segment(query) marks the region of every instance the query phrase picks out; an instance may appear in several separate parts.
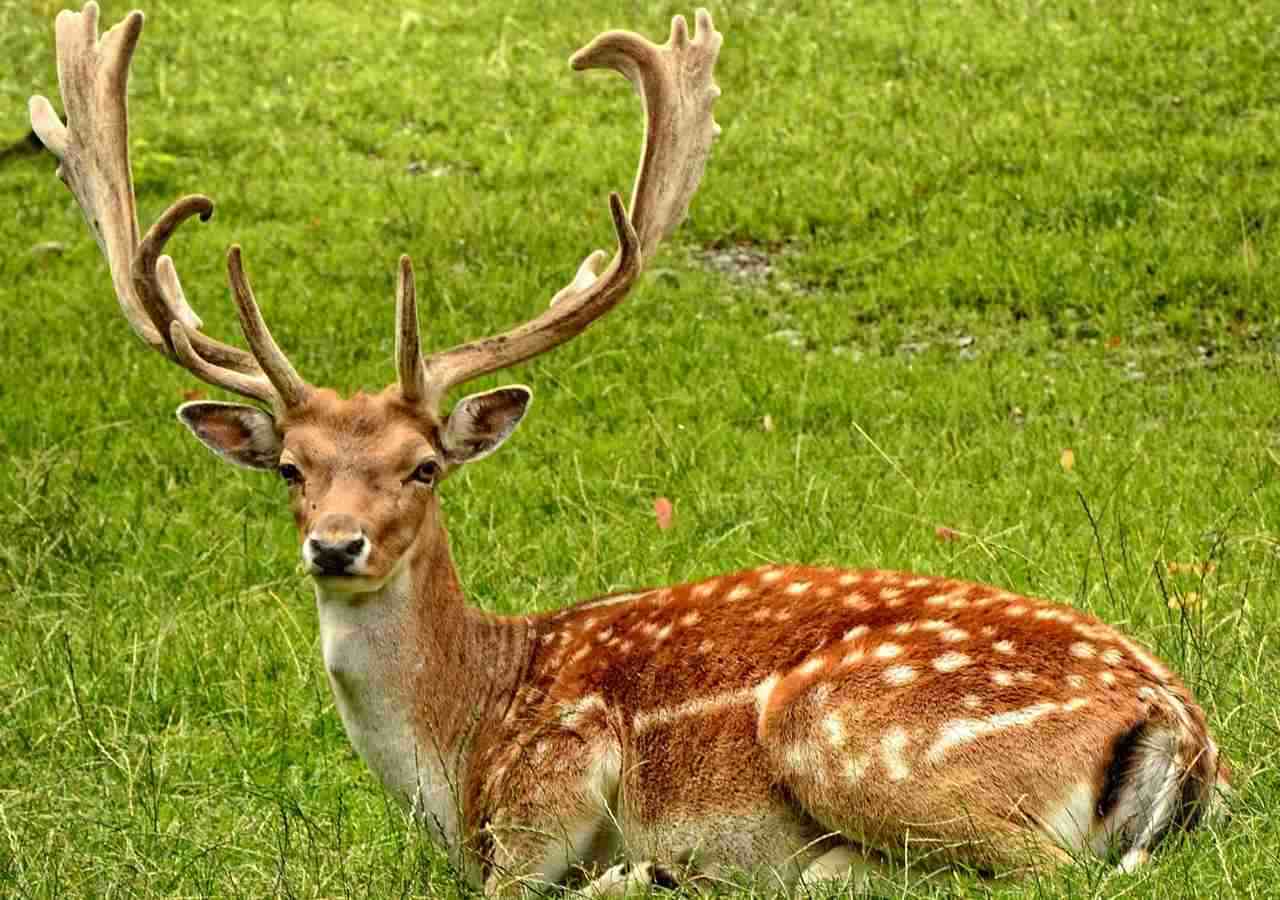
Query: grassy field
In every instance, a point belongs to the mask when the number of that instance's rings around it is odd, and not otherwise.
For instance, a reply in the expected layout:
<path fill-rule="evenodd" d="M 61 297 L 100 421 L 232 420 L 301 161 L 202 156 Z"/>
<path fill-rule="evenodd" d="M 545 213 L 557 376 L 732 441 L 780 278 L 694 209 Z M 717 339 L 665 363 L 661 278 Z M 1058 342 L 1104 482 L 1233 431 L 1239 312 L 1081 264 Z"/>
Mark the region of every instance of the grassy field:
<path fill-rule="evenodd" d="M 735 3 L 713 11 L 726 40 L 719 67 L 721 136 L 692 214 L 630 301 L 582 339 L 507 376 L 535 388 L 531 418 L 501 454 L 448 483 L 443 498 L 459 566 L 474 603 L 494 611 L 546 609 L 595 593 L 780 560 L 920 569 L 1062 599 L 1124 625 L 1170 660 L 1200 696 L 1241 781 L 1232 821 L 1168 846 L 1155 865 L 1129 877 L 1084 864 L 1018 884 L 956 878 L 901 890 L 907 896 L 1273 897 L 1280 878 L 1280 591 L 1280 372 L 1280 6 L 1267 2 L 1104 3 L 1026 1 Z M 191 441 L 171 413 L 195 383 L 135 342 L 117 310 L 103 262 L 49 156 L 8 156 L 0 166 L 0 451 L 0 894 L 15 896 L 452 896 L 461 892 L 440 854 L 407 826 L 348 747 L 319 664 L 314 609 L 278 478 L 232 471 Z M 222 265 L 224 247 L 238 240 L 275 333 L 307 379 L 349 390 L 391 380 L 393 263 L 401 251 L 418 261 L 427 343 L 439 347 L 510 325 L 537 312 L 590 248 L 610 242 L 605 193 L 629 185 L 640 135 L 637 105 L 620 78 L 573 76 L 564 59 L 601 28 L 624 26 L 662 37 L 677 6 L 635 3 L 326 3 L 241 6 L 196 0 L 153 5 L 132 78 L 134 167 L 144 226 L 178 194 L 202 190 L 219 204 L 209 225 L 189 225 L 172 246 L 188 293 L 214 335 L 236 336 Z M 0 137 L 21 139 L 29 94 L 55 95 L 50 1 L 0 0 Z M 675 527 L 655 528 L 653 500 L 673 500 Z M 108 2 L 103 20 L 114 23 L 128 7 Z"/>

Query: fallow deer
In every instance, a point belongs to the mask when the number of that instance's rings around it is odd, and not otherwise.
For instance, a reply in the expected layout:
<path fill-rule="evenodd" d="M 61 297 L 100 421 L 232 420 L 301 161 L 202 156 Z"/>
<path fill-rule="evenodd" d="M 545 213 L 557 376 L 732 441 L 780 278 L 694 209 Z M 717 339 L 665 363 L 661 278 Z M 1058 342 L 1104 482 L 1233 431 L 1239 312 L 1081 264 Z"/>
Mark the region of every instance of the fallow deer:
<path fill-rule="evenodd" d="M 596 895 L 676 878 L 743 873 L 785 889 L 820 879 L 859 878 L 912 852 L 926 865 L 958 863 L 989 873 L 1096 854 L 1131 870 L 1169 833 L 1194 826 L 1227 778 L 1202 712 L 1179 678 L 1140 644 L 1082 611 L 979 584 L 907 573 L 772 565 L 683 584 L 597 598 L 554 612 L 500 618 L 467 605 L 450 553 L 436 490 L 456 468 L 494 452 L 529 408 L 530 389 L 514 385 L 465 397 L 444 413 L 446 394 L 470 379 L 529 359 L 571 339 L 624 298 L 644 265 L 685 215 L 715 135 L 713 69 L 722 39 L 703 10 L 692 36 L 679 16 L 662 47 L 629 32 L 604 32 L 571 58 L 574 69 L 615 68 L 638 87 L 646 117 L 643 151 L 629 207 L 609 198 L 619 248 L 603 271 L 604 252 L 591 253 L 545 313 L 510 331 L 427 356 L 420 352 L 413 270 L 402 256 L 397 289 L 396 382 L 377 394 L 346 397 L 304 382 L 270 336 L 235 247 L 228 252 L 229 279 L 250 353 L 204 335 L 163 247 L 179 223 L 213 209 L 203 195 L 180 198 L 140 239 L 127 148 L 126 78 L 144 19 L 137 11 L 98 38 L 96 5 L 56 18 L 57 61 L 66 125 L 42 96 L 31 99 L 31 122 L 59 166 L 107 260 L 119 305 L 138 338 L 197 377 L 267 407 L 201 401 L 182 405 L 177 416 L 214 452 L 236 465 L 277 472 L 286 484 L 307 570 L 314 579 L 324 663 L 349 740 L 385 787 L 488 892 L 577 879 Z"/>

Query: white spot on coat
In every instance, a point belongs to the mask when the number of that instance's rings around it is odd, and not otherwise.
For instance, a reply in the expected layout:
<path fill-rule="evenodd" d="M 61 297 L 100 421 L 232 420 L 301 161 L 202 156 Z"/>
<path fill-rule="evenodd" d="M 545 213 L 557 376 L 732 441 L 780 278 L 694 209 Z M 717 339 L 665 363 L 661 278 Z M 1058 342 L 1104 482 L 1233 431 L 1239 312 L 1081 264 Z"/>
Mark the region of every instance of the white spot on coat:
<path fill-rule="evenodd" d="M 863 595 L 856 592 L 848 594 L 843 601 L 845 606 L 861 611 L 865 611 L 871 608 L 871 605 Z"/>
<path fill-rule="evenodd" d="M 896 727 L 886 732 L 880 741 L 882 758 L 887 777 L 892 781 L 902 781 L 910 777 L 911 771 L 904 756 L 904 752 L 908 744 L 909 739 L 907 733 L 902 728 Z"/>
<path fill-rule="evenodd" d="M 1081 641 L 1071 644 L 1069 651 L 1074 657 L 1085 659 L 1094 657 L 1096 654 L 1096 648 L 1090 643 Z"/>
<path fill-rule="evenodd" d="M 966 654 L 955 652 L 949 652 L 937 658 L 933 662 L 934 668 L 940 672 L 952 672 L 969 665 L 972 659 Z"/>
<path fill-rule="evenodd" d="M 900 665 L 887 668 L 883 675 L 884 679 L 888 684 L 897 686 L 906 684 L 915 680 L 917 676 L 916 670 L 913 667 L 905 665 Z"/>
<path fill-rule="evenodd" d="M 947 722 L 940 730 L 939 736 L 926 752 L 929 762 L 940 762 L 951 749 L 989 735 L 1014 727 L 1030 724 L 1058 709 L 1056 703 L 1040 703 L 1028 707 L 996 714 L 983 719 L 960 719 Z"/>
<path fill-rule="evenodd" d="M 822 721 L 822 726 L 826 733 L 828 741 L 833 747 L 838 748 L 842 747 L 846 740 L 846 733 L 842 722 L 836 713 L 830 713 Z"/>
<path fill-rule="evenodd" d="M 821 657 L 816 657 L 806 662 L 798 667 L 797 671 L 801 674 L 807 676 L 812 676 L 825 667 L 826 663 L 825 659 Z"/>

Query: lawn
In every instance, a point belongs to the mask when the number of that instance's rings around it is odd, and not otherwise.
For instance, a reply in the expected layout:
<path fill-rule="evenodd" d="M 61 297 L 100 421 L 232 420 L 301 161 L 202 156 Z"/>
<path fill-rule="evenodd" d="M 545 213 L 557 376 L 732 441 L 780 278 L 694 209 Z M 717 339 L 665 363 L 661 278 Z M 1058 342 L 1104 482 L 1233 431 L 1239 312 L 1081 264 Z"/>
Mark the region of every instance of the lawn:
<path fill-rule="evenodd" d="M 726 38 L 718 68 L 720 137 L 692 213 L 625 305 L 567 347 L 474 388 L 521 380 L 537 394 L 529 419 L 507 447 L 441 489 L 458 565 L 474 603 L 499 612 L 550 609 L 602 591 L 700 577 L 769 560 L 908 569 L 967 578 L 1068 602 L 1124 626 L 1171 661 L 1201 698 L 1240 783 L 1230 822 L 1174 842 L 1132 877 L 1083 863 L 1020 884 L 956 878 L 902 888 L 903 896 L 1273 896 L 1280 878 L 1280 626 L 1280 372 L 1280 6 L 1264 2 L 1104 3 L 1023 1 L 735 3 L 713 12 Z M 348 746 L 319 663 L 314 606 L 278 478 L 226 468 L 176 424 L 172 410 L 197 383 L 137 343 L 119 314 L 99 252 L 47 155 L 8 154 L 0 164 L 0 322 L 0 836 L 0 894 L 19 896 L 453 896 L 461 892 L 442 855 L 404 822 Z M 624 26 L 661 38 L 677 5 L 631 3 L 334 3 L 237 5 L 199 1 L 152 5 L 131 81 L 134 173 L 144 228 L 176 195 L 200 190 L 218 203 L 209 224 L 188 224 L 170 247 L 208 333 L 238 340 L 222 265 L 226 245 L 238 240 L 274 333 L 307 379 L 352 391 L 392 380 L 394 260 L 405 251 L 417 261 L 425 343 L 436 348 L 505 328 L 537 313 L 590 249 L 611 244 L 606 192 L 629 187 L 639 142 L 639 111 L 621 78 L 570 73 L 567 55 L 603 28 Z M 59 3 L 7 0 L 0 7 L 0 138 L 20 140 L 31 93 L 56 94 L 51 23 Z M 673 501 L 674 527 L 656 528 L 654 500 Z M 128 7 L 107 2 L 103 22 L 115 23 Z"/>

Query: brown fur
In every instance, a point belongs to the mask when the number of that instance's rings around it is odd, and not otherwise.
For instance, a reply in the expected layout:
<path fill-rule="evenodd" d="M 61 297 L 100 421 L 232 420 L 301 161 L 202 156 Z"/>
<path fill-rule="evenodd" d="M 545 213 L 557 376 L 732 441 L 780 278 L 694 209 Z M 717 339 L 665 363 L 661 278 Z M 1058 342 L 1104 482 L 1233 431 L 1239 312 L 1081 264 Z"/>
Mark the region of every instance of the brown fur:
<path fill-rule="evenodd" d="M 621 755 L 625 798 L 614 805 L 635 827 L 660 833 L 672 821 L 793 814 L 798 841 L 837 831 L 860 845 L 899 855 L 906 849 L 1004 872 L 1040 858 L 1064 859 L 1064 849 L 1036 828 L 1046 805 L 1080 782 L 1102 787 L 1115 738 L 1153 713 L 1139 688 L 1156 683 L 1184 704 L 1193 727 L 1186 740 L 1199 744 L 1194 784 L 1211 784 L 1217 754 L 1208 748 L 1203 716 L 1176 677 L 1133 656 L 1129 640 L 1085 613 L 980 585 L 896 573 L 767 568 L 655 591 L 616 605 L 586 605 L 531 620 L 534 656 L 513 707 L 475 749 L 479 760 L 466 790 L 468 820 L 475 826 L 498 818 L 514 804 L 547 819 L 554 777 L 530 755 L 537 744 L 584 748 L 564 757 L 579 771 L 593 751 Z M 924 750 L 950 721 L 1033 708 L 1039 703 L 1056 706 L 1027 725 L 1003 728 L 957 746 L 934 762 Z M 854 789 L 841 789 L 844 769 L 864 754 L 874 772 L 883 753 L 877 741 L 893 728 L 906 735 L 912 775 L 904 780 L 865 776 Z M 639 731 L 636 720 L 772 678 L 778 678 L 762 709 L 749 698 L 701 713 L 690 712 Z M 834 747 L 822 721 L 834 712 L 843 717 L 844 739 Z M 883 679 L 889 666 L 909 666 L 916 674 L 911 682 L 894 686 Z M 938 671 L 933 664 L 947 653 L 964 654 L 971 661 L 953 671 Z M 587 713 L 564 720 L 585 698 L 598 699 Z M 890 659 L 878 659 L 876 649 L 890 643 L 901 651 Z M 857 665 L 840 664 L 858 647 L 866 654 Z M 747 591 L 742 600 L 727 600 L 737 587 Z M 867 631 L 849 641 L 845 635 L 859 626 Z M 1008 684 L 992 680 L 996 672 L 1008 673 Z M 760 861 L 748 850 L 744 862 Z"/>

